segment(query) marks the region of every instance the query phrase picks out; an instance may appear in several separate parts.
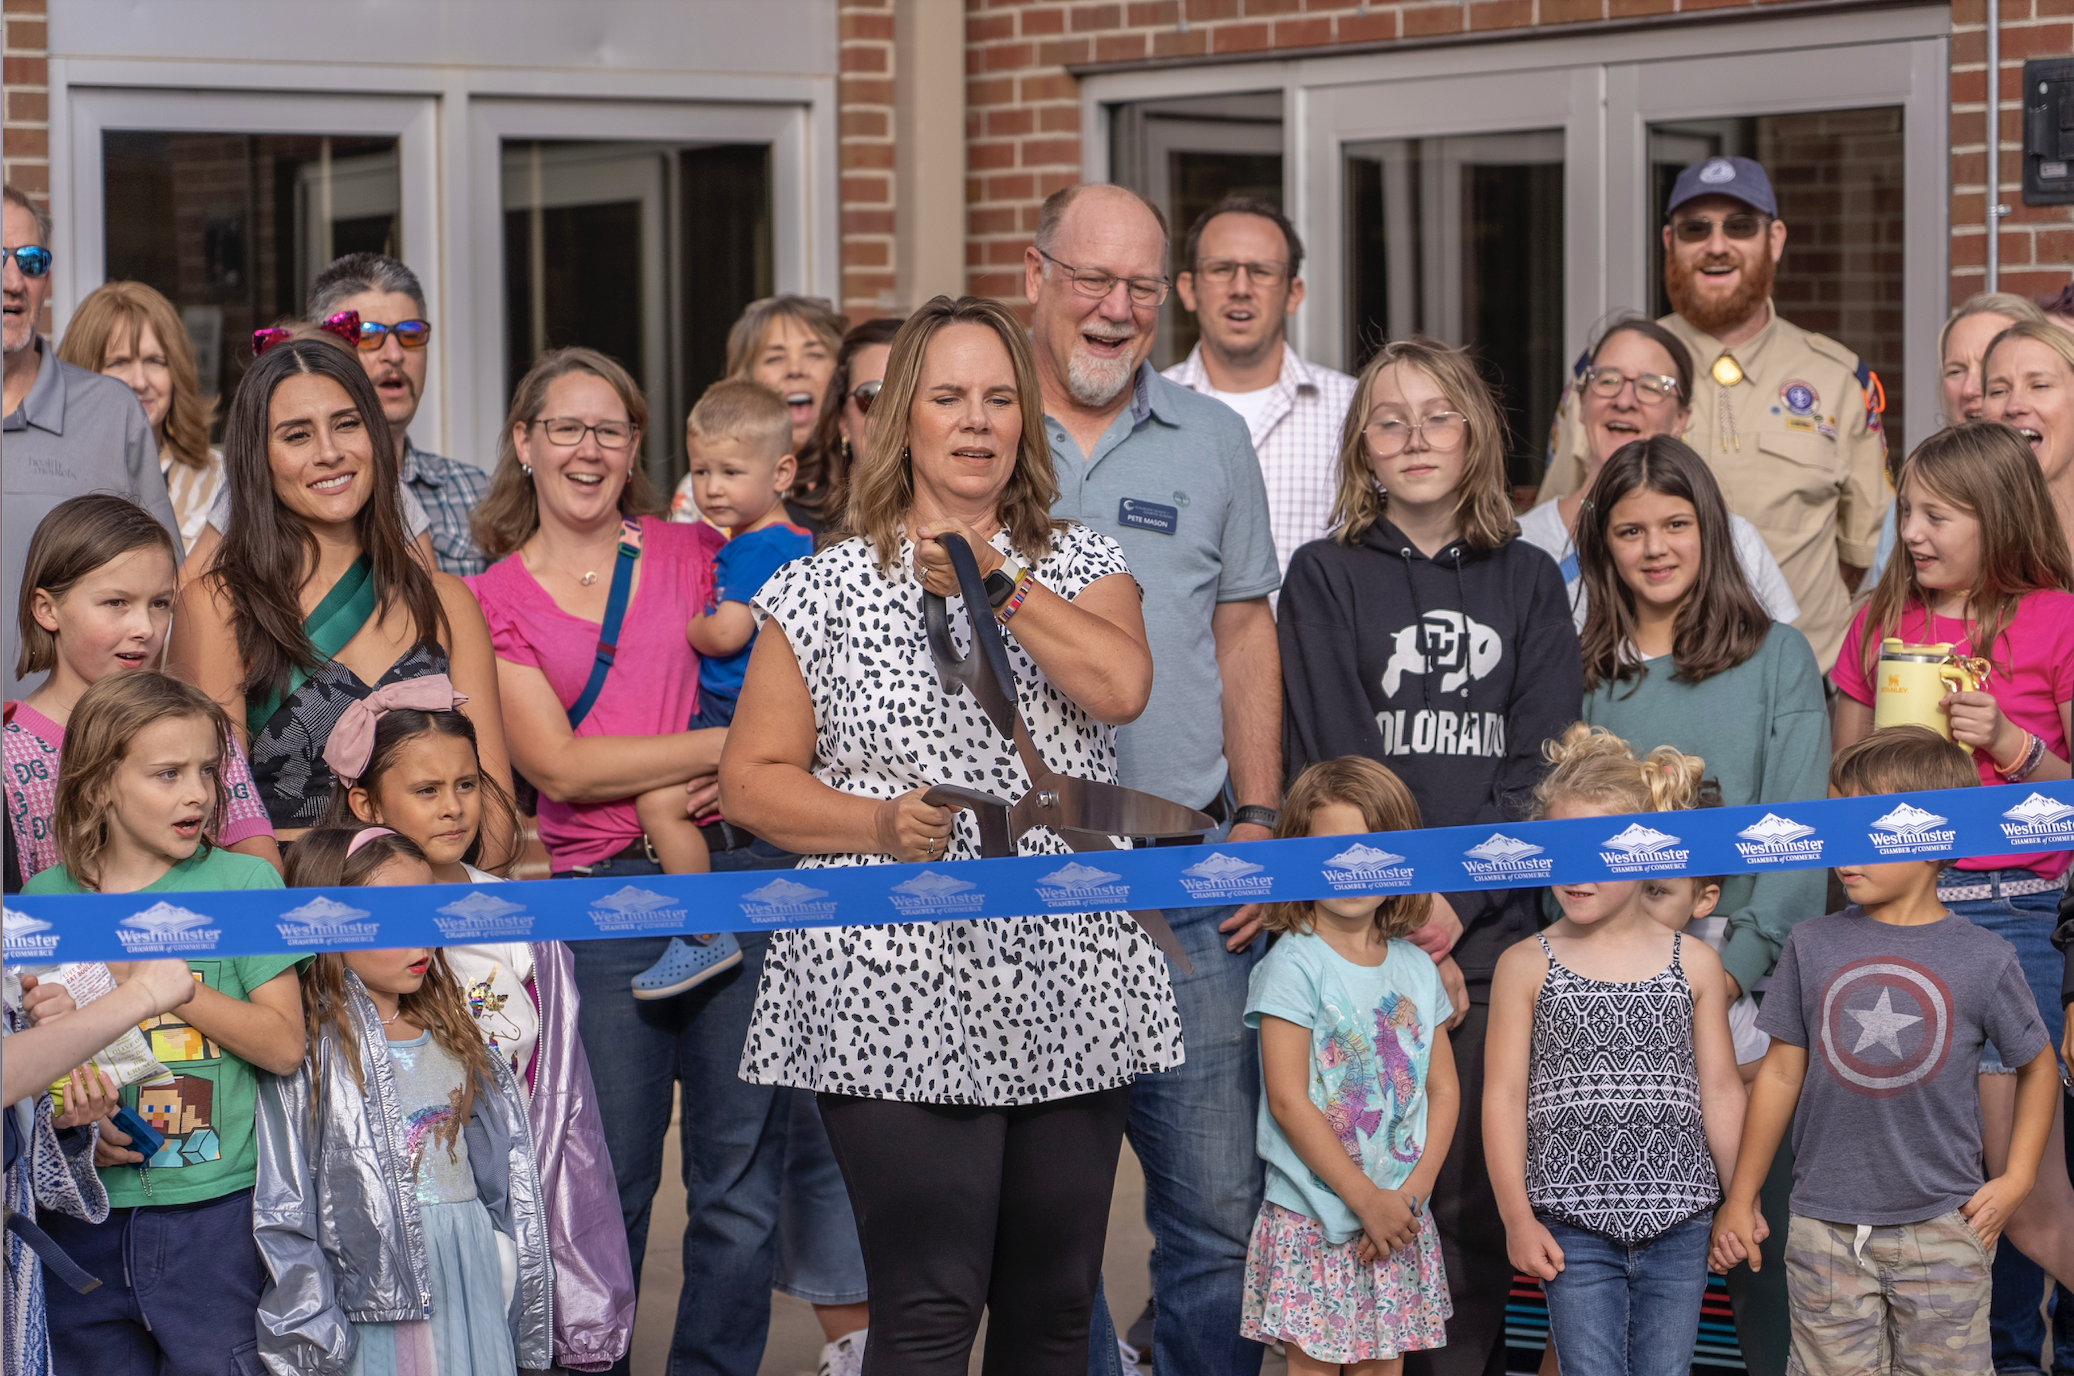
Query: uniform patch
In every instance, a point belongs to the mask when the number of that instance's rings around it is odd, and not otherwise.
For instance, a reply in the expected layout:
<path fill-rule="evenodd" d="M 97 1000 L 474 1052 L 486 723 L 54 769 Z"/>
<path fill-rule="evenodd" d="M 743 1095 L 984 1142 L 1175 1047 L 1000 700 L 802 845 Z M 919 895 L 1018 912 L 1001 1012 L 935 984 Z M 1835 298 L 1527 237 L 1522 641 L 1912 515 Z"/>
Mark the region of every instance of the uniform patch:
<path fill-rule="evenodd" d="M 1817 428 L 1815 422 L 1810 418 L 1799 416 L 1787 416 L 1784 421 L 1785 428 L 1790 431 L 1813 433 Z"/>
<path fill-rule="evenodd" d="M 1801 380 L 1793 379 L 1787 381 L 1781 388 L 1780 396 L 1788 410 L 1797 416 L 1808 416 L 1819 405 L 1819 395 L 1813 387 Z"/>

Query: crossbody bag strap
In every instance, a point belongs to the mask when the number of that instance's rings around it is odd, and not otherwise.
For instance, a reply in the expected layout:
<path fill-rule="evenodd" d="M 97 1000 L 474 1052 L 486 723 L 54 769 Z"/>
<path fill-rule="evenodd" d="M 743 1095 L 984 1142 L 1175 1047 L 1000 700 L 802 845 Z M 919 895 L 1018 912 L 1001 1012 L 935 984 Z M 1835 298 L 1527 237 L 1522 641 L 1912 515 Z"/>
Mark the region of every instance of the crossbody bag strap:
<path fill-rule="evenodd" d="M 379 603 L 372 576 L 372 558 L 363 552 L 305 618 L 303 630 L 320 659 L 328 662 L 336 657 L 374 615 Z M 292 666 L 285 691 L 272 693 L 258 703 L 248 702 L 246 716 L 248 729 L 255 738 L 279 709 L 312 676 L 302 666 Z"/>
<path fill-rule="evenodd" d="M 641 553 L 642 531 L 637 521 L 624 521 L 603 622 L 590 675 L 575 703 L 568 708 L 567 715 L 572 733 L 585 720 L 601 693 L 616 656 L 616 645 L 631 592 L 634 570 Z"/>

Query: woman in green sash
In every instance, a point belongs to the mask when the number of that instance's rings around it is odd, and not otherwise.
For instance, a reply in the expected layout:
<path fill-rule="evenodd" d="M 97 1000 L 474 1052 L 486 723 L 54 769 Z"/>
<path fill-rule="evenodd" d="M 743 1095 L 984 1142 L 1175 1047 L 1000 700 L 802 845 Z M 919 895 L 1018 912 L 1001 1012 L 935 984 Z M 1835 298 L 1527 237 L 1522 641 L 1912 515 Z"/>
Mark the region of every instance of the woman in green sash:
<path fill-rule="evenodd" d="M 234 498 L 231 524 L 213 568 L 181 590 L 170 657 L 174 669 L 213 695 L 245 730 L 255 784 L 284 843 L 317 822 L 331 791 L 332 775 L 321 754 L 329 732 L 349 703 L 388 683 L 442 672 L 450 677 L 478 734 L 484 769 L 509 786 L 494 656 L 480 607 L 459 578 L 426 570 L 411 554 L 399 507 L 395 450 L 381 405 L 356 358 L 327 339 L 303 337 L 274 344 L 248 370 L 232 403 L 224 436 L 227 481 Z"/>

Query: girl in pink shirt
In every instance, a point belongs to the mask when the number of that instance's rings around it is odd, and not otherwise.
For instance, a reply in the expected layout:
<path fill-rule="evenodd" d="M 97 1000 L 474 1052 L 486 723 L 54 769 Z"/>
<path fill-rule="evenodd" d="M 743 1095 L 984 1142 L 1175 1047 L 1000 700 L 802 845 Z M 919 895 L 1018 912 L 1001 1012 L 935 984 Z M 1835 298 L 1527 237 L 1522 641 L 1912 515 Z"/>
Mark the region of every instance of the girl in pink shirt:
<path fill-rule="evenodd" d="M 23 700 L 8 704 L 0 741 L 7 768 L 5 803 L 19 850 L 22 879 L 59 863 L 52 822 L 64 728 L 81 693 L 110 673 L 159 667 L 168 633 L 177 578 L 171 533 L 141 508 L 120 497 L 100 493 L 66 500 L 38 525 L 29 547 L 18 612 L 21 647 L 17 676 L 48 672 L 44 682 Z M 233 738 L 221 769 L 227 807 L 216 845 L 265 860 L 279 871 L 281 858 L 266 811 L 256 796 L 247 760 Z"/>

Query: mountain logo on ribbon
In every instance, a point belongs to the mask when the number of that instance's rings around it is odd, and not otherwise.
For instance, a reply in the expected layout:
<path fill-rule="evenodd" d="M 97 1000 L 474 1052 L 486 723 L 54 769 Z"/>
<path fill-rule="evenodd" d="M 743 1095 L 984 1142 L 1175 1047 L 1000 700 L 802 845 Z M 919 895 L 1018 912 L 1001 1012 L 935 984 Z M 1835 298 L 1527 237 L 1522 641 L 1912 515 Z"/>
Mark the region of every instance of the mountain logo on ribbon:
<path fill-rule="evenodd" d="M 903 916 L 918 916 L 978 912 L 986 901 L 977 884 L 927 869 L 890 888 L 889 899 Z"/>
<path fill-rule="evenodd" d="M 666 896 L 633 886 L 628 885 L 608 895 L 592 900 L 592 906 L 620 913 L 645 913 L 671 907 L 676 901 Z"/>
<path fill-rule="evenodd" d="M 53 958 L 61 937 L 53 932 L 52 923 L 11 908 L 0 914 L 0 953 L 8 962 L 43 963 Z"/>
<path fill-rule="evenodd" d="M 780 875 L 761 886 L 744 894 L 739 906 L 743 915 L 756 922 L 771 923 L 790 917 L 825 921 L 835 915 L 837 904 L 828 901 L 828 892 Z"/>
<path fill-rule="evenodd" d="M 210 926 L 213 918 L 161 900 L 150 907 L 120 920 L 116 934 L 128 953 L 148 954 L 213 951 L 221 935 L 220 930 Z"/>
<path fill-rule="evenodd" d="M 437 908 L 434 920 L 444 937 L 456 943 L 489 940 L 524 939 L 530 937 L 534 920 L 523 905 L 476 889 L 461 899 Z"/>
<path fill-rule="evenodd" d="M 1944 826 L 1949 819 L 1904 802 L 1873 822 L 1872 827 L 1898 837 L 1912 839 L 1930 830 Z"/>
<path fill-rule="evenodd" d="M 1401 888 L 1410 884 L 1414 869 L 1405 862 L 1405 857 L 1361 842 L 1356 842 L 1324 862 L 1323 877 L 1338 891 L 1372 891 L 1378 886 Z"/>
<path fill-rule="evenodd" d="M 1356 871 L 1391 868 L 1403 864 L 1405 857 L 1362 843 L 1357 843 L 1324 862 L 1328 866 L 1339 870 Z"/>
<path fill-rule="evenodd" d="M 1494 832 L 1486 841 L 1466 850 L 1464 854 L 1473 859 L 1490 863 L 1516 862 L 1544 852 L 1543 847 Z"/>
<path fill-rule="evenodd" d="M 1756 864 L 1778 864 L 1786 862 L 1820 862 L 1824 844 L 1816 835 L 1817 829 L 1768 811 L 1759 821 L 1739 831 L 1736 849 L 1746 862 Z"/>
<path fill-rule="evenodd" d="M 1602 846 L 1621 852 L 1629 856 L 1641 856 L 1655 853 L 1677 844 L 1681 838 L 1654 829 L 1641 823 L 1632 823 L 1622 831 L 1602 842 Z"/>
<path fill-rule="evenodd" d="M 631 885 L 627 885 L 611 893 L 590 901 L 590 916 L 594 925 L 604 932 L 623 932 L 681 928 L 687 920 L 686 910 L 673 898 Z"/>
<path fill-rule="evenodd" d="M 319 894 L 302 905 L 282 913 L 275 925 L 284 943 L 291 946 L 371 944 L 379 935 L 379 924 L 360 920 L 372 916 L 369 912 Z"/>
<path fill-rule="evenodd" d="M 1095 911 L 1101 909 L 1089 905 L 1120 905 L 1129 901 L 1129 886 L 1116 882 L 1122 878 L 1119 874 L 1076 862 L 1068 863 L 1037 880 L 1038 894 L 1047 904 L 1054 907 Z"/>
<path fill-rule="evenodd" d="M 2034 791 L 2021 802 L 2003 812 L 2000 828 L 2009 842 L 2019 845 L 2037 845 L 2047 842 L 2063 843 L 2074 836 L 2074 807 Z"/>
<path fill-rule="evenodd" d="M 1209 857 L 1183 870 L 1179 877 L 1184 889 L 1194 898 L 1248 898 L 1269 896 L 1272 889 L 1272 877 L 1264 875 L 1266 866 L 1214 851 Z"/>

